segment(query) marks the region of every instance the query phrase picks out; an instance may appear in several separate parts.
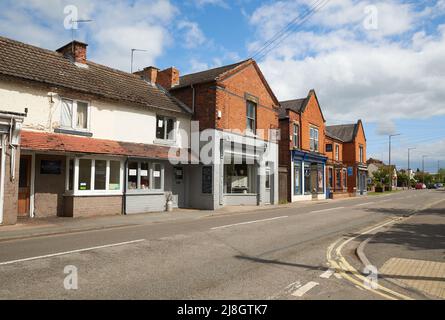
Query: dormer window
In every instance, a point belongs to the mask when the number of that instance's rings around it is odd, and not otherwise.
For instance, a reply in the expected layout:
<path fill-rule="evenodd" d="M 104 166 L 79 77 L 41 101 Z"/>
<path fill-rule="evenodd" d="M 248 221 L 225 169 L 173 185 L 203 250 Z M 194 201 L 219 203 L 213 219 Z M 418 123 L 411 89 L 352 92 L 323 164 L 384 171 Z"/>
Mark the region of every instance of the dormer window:
<path fill-rule="evenodd" d="M 89 104 L 86 102 L 66 99 L 62 99 L 61 116 L 61 127 L 65 129 L 87 131 L 89 128 Z"/>

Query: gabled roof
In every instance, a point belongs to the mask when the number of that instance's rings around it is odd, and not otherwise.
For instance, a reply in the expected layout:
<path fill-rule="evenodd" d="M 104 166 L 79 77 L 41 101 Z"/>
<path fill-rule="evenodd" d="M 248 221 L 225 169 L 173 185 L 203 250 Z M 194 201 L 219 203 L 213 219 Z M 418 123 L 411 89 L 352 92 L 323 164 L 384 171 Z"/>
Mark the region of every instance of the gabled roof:
<path fill-rule="evenodd" d="M 275 95 L 264 76 L 254 59 L 248 59 L 237 63 L 216 68 L 196 73 L 181 76 L 179 81 L 179 85 L 175 86 L 170 90 L 172 91 L 193 85 L 213 82 L 216 81 L 222 81 L 227 78 L 233 75 L 242 70 L 249 65 L 252 64 L 258 73 L 261 80 L 269 93 L 277 105 L 279 104 L 278 100 Z"/>
<path fill-rule="evenodd" d="M 232 70 L 251 60 L 245 60 L 240 62 L 233 64 L 211 69 L 195 73 L 185 75 L 181 76 L 179 81 L 179 85 L 175 86 L 172 90 L 190 86 L 196 84 L 206 83 L 209 82 L 216 81 L 219 77 L 227 72 Z"/>
<path fill-rule="evenodd" d="M 6 38 L 0 36 L 0 76 L 12 77 L 21 79 L 69 89 L 83 93 L 96 95 L 100 97 L 142 106 L 182 113 L 191 113 L 190 109 L 178 100 L 170 96 L 166 91 L 143 80 L 138 76 L 110 68 L 102 65 L 87 61 L 87 67 L 79 67 L 66 58 L 60 53 L 36 47 Z"/>
<path fill-rule="evenodd" d="M 306 109 L 312 95 L 314 95 L 315 98 L 321 114 L 324 121 L 325 121 L 325 119 L 317 96 L 314 89 L 311 89 L 308 94 L 306 98 L 302 98 L 298 99 L 283 101 L 280 102 L 280 110 L 279 115 L 280 119 L 285 119 L 287 116 L 287 110 L 291 110 L 292 111 L 300 114 L 305 112 Z"/>
<path fill-rule="evenodd" d="M 363 129 L 362 121 L 358 119 L 358 122 L 354 124 L 347 124 L 341 125 L 327 126 L 326 129 L 326 134 L 331 137 L 339 139 L 344 142 L 348 143 L 349 142 L 353 142 L 355 138 L 357 135 L 360 125 Z"/>

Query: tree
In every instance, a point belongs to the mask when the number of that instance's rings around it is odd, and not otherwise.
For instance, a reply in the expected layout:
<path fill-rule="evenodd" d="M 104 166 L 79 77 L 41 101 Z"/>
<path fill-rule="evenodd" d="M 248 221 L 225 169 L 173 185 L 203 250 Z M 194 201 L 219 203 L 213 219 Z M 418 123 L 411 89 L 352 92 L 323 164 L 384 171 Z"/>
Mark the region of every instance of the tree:
<path fill-rule="evenodd" d="M 373 175 L 374 182 L 376 186 L 380 186 L 389 185 L 390 180 L 387 168 L 383 167 L 380 167 Z"/>
<path fill-rule="evenodd" d="M 410 185 L 410 180 L 408 175 L 404 172 L 399 171 L 398 173 L 397 171 L 397 181 L 398 187 L 408 187 L 409 183 Z"/>

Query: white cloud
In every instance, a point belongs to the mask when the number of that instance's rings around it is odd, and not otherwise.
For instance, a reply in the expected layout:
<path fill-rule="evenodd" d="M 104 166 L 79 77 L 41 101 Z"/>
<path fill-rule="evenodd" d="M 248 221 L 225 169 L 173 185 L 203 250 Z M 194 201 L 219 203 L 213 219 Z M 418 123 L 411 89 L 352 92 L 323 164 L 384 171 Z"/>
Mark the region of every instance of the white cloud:
<path fill-rule="evenodd" d="M 382 1 L 375 4 L 379 9 L 379 29 L 376 33 L 364 31 L 362 21 L 363 9 L 367 2 L 346 0 L 333 2 L 314 16 L 306 27 L 293 32 L 280 46 L 259 63 L 278 97 L 283 100 L 307 96 L 308 89 L 315 88 L 329 123 L 352 122 L 359 118 L 369 122 L 381 122 L 386 119 L 381 128 L 391 120 L 422 118 L 445 114 L 445 65 L 442 60 L 445 55 L 445 45 L 444 28 L 438 27 L 439 36 L 428 34 L 419 27 L 422 21 L 416 18 L 420 15 L 412 6 L 393 1 Z M 289 22 L 295 14 L 288 14 L 301 9 L 301 3 L 310 1 L 281 1 L 262 6 L 251 15 L 250 22 L 257 32 L 256 40 L 249 44 L 251 52 Z"/>
<path fill-rule="evenodd" d="M 193 0 L 195 4 L 199 7 L 202 7 L 207 5 L 211 5 L 218 6 L 224 8 L 229 8 L 229 7 L 228 3 L 224 0 Z"/>
<path fill-rule="evenodd" d="M 185 35 L 183 41 L 183 45 L 187 48 L 195 48 L 200 46 L 206 42 L 206 38 L 204 34 L 197 23 L 196 22 L 184 21 L 180 21 L 178 24 L 178 28 L 179 30 L 184 32 Z"/>
<path fill-rule="evenodd" d="M 64 0 L 21 0 L 15 1 L 9 0 L 0 4 L 0 28 L 2 35 L 53 50 L 71 40 L 71 31 L 64 29 L 63 22 L 65 18 L 63 10 L 66 5 L 74 5 L 78 7 L 79 19 L 93 19 L 93 23 L 83 24 L 76 32 L 76 38 L 89 43 L 89 59 L 104 64 L 127 71 L 130 69 L 130 52 L 131 48 L 146 49 L 146 53 L 140 53 L 135 60 L 135 69 L 141 68 L 153 64 L 156 59 L 162 55 L 166 47 L 172 43 L 170 26 L 179 11 L 169 0 L 136 0 L 131 2 L 114 0 L 110 1 Z"/>

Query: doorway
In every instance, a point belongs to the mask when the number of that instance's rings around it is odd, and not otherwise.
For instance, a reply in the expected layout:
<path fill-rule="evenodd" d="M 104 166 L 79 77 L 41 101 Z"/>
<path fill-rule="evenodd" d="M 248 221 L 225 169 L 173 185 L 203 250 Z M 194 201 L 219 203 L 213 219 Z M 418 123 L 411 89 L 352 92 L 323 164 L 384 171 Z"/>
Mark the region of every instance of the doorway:
<path fill-rule="evenodd" d="M 31 166 L 32 156 L 28 155 L 23 155 L 20 157 L 19 178 L 18 203 L 18 218 L 25 218 L 29 217 L 30 213 L 30 205 L 31 183 Z"/>
<path fill-rule="evenodd" d="M 177 205 L 179 208 L 183 208 L 186 206 L 185 199 L 185 188 L 184 184 L 185 174 L 184 167 L 178 166 L 173 168 L 173 194 L 177 195 Z"/>

